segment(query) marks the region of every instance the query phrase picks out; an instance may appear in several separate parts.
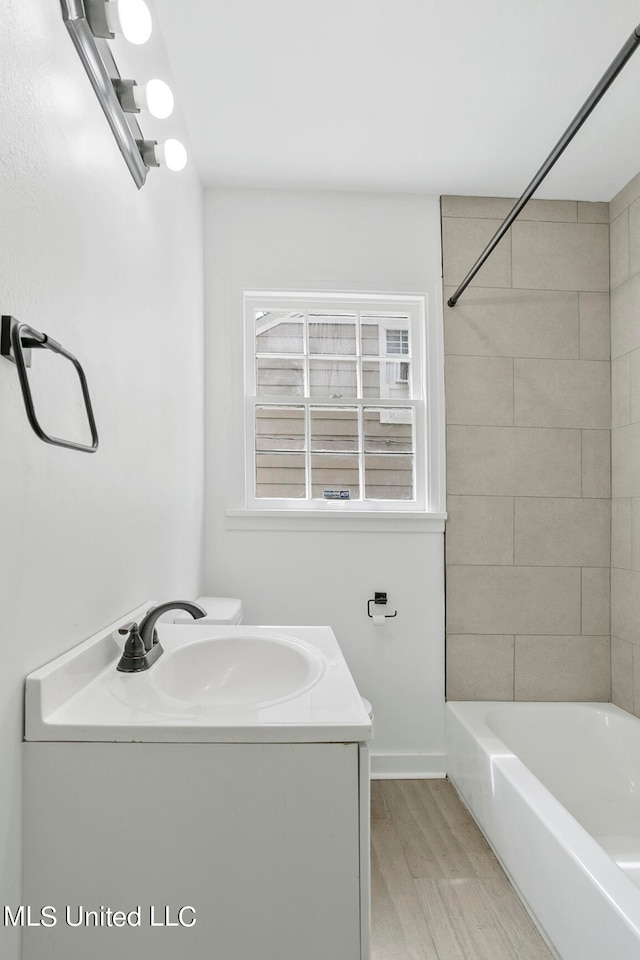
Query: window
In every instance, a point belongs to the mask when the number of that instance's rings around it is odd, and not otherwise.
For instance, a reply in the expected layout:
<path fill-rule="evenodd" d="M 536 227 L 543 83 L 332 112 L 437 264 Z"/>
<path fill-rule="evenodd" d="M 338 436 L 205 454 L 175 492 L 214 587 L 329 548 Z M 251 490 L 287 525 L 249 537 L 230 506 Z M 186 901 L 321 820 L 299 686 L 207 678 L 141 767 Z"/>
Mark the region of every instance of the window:
<path fill-rule="evenodd" d="M 289 508 L 342 511 L 424 510 L 427 499 L 426 421 L 425 298 L 403 297 L 251 293 L 245 295 L 247 507 L 261 510 Z"/>

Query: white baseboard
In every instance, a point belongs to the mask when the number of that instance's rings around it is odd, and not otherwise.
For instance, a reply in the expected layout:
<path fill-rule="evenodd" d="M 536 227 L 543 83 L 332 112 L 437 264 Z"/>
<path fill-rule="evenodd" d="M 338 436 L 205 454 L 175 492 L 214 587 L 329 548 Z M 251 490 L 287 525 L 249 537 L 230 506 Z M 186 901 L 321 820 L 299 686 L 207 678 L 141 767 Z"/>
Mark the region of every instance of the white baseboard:
<path fill-rule="evenodd" d="M 445 754 L 378 754 L 372 753 L 370 757 L 372 779 L 442 779 L 446 777 L 447 762 Z"/>

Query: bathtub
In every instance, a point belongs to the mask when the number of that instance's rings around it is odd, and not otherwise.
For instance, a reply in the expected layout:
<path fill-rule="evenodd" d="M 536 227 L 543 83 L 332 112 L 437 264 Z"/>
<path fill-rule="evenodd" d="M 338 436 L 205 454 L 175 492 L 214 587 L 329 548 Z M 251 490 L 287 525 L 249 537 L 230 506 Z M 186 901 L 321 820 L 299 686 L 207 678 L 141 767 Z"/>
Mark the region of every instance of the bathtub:
<path fill-rule="evenodd" d="M 640 960 L 640 721 L 612 704 L 577 703 L 448 702 L 446 708 L 446 722 L 449 777 L 476 820 L 554 953 L 563 960 Z"/>

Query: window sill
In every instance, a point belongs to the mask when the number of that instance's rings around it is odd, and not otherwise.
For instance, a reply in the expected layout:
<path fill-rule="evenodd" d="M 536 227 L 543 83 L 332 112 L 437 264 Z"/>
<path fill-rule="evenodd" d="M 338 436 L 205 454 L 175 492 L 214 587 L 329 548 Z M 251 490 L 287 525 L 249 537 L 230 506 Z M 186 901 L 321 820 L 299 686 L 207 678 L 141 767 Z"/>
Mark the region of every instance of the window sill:
<path fill-rule="evenodd" d="M 364 532 L 443 533 L 445 528 L 446 513 L 437 513 L 386 511 L 366 511 L 337 513 L 329 510 L 276 510 L 227 509 L 226 514 L 226 528 L 233 530 L 266 530 Z"/>

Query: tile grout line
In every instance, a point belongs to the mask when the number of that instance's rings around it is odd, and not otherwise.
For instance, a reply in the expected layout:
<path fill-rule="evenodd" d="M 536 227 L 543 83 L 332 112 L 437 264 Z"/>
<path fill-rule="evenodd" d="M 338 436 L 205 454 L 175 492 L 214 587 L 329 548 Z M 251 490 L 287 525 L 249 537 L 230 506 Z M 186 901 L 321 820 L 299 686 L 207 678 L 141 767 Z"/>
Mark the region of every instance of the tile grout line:
<path fill-rule="evenodd" d="M 580 635 L 583 636 L 584 634 L 584 628 L 583 605 L 583 593 L 584 569 L 582 566 L 580 569 Z"/>
<path fill-rule="evenodd" d="M 579 357 L 581 361 L 584 359 L 582 355 L 583 351 L 583 346 L 582 339 L 583 341 L 582 330 L 582 310 L 581 291 L 578 291 L 578 345 Z"/>
<path fill-rule="evenodd" d="M 630 213 L 631 203 L 627 208 L 627 278 L 631 279 L 630 252 L 631 239 L 630 222 Z"/>

